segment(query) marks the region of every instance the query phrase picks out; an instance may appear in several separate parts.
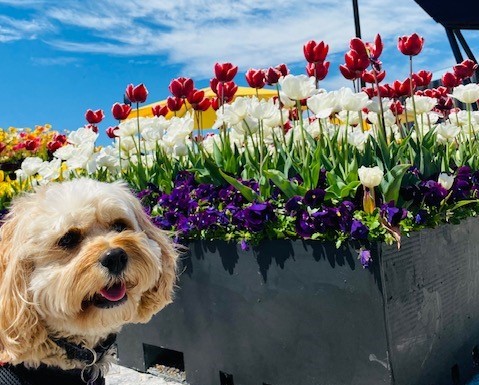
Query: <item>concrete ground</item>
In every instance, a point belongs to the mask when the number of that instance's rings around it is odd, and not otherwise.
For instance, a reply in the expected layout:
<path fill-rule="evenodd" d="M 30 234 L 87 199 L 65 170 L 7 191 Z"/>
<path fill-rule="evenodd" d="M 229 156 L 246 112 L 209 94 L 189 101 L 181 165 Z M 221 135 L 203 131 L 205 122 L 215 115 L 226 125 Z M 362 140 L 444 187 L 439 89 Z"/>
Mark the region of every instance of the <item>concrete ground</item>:
<path fill-rule="evenodd" d="M 185 383 L 163 378 L 162 377 L 145 373 L 141 373 L 131 369 L 118 365 L 113 365 L 108 373 L 105 378 L 106 380 L 106 385 L 185 385 Z"/>

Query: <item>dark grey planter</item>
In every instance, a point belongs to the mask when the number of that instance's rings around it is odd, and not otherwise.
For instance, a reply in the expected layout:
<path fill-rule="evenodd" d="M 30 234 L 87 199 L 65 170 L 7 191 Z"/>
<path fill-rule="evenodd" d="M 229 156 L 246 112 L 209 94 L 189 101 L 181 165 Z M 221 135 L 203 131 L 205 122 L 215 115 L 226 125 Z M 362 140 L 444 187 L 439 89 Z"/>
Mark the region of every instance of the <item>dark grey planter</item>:
<path fill-rule="evenodd" d="M 403 239 L 401 249 L 381 244 L 371 246 L 374 262 L 370 269 L 362 269 L 353 244 L 338 250 L 331 244 L 311 241 L 268 241 L 248 252 L 240 251 L 236 245 L 223 242 L 196 242 L 190 245 L 190 252 L 183 259 L 183 268 L 175 301 L 145 325 L 131 325 L 124 328 L 117 339 L 120 364 L 144 371 L 154 362 L 186 369 L 187 381 L 193 385 L 437 385 L 464 384 L 475 372 L 474 358 L 478 357 L 479 328 L 479 220 L 472 218 L 459 225 L 448 225 L 432 230 L 425 230 Z"/>

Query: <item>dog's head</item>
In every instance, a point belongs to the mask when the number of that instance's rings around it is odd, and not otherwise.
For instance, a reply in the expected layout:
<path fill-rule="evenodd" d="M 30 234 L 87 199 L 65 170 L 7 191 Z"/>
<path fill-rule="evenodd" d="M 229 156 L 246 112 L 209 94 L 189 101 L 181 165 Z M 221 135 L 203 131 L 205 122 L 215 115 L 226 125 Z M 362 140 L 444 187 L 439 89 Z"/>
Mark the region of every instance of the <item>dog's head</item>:
<path fill-rule="evenodd" d="M 126 323 L 145 322 L 155 313 L 172 301 L 172 292 L 176 277 L 177 252 L 170 239 L 151 223 L 138 201 L 123 183 L 109 184 L 87 179 L 80 179 L 61 183 L 48 185 L 15 200 L 0 231 L 0 347 L 3 360 L 15 362 L 45 343 L 49 336 L 60 337 L 76 337 L 95 340 L 117 331 Z"/>

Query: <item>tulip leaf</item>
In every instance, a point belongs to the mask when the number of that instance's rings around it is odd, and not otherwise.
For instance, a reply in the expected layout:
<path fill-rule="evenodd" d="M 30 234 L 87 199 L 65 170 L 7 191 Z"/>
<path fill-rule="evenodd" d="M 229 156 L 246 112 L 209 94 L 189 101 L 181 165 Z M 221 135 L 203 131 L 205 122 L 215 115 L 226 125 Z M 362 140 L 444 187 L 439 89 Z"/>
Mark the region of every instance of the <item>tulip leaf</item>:
<path fill-rule="evenodd" d="M 458 202 L 452 207 L 451 206 L 450 210 L 453 211 L 461 207 L 469 204 L 473 204 L 474 203 L 479 204 L 479 199 L 474 199 L 472 200 L 465 200 Z"/>
<path fill-rule="evenodd" d="M 394 167 L 385 174 L 383 179 L 380 185 L 384 198 L 384 202 L 388 202 L 392 201 L 397 202 L 399 196 L 399 192 L 401 185 L 402 179 L 407 171 L 411 166 L 410 164 L 401 164 Z"/>
<path fill-rule="evenodd" d="M 261 202 L 263 201 L 259 195 L 252 189 L 250 187 L 246 186 L 236 179 L 230 176 L 225 173 L 220 169 L 218 169 L 219 172 L 224 179 L 226 181 L 237 189 L 243 196 L 246 199 L 250 202 L 257 201 Z"/>
<path fill-rule="evenodd" d="M 351 182 L 340 189 L 340 198 L 352 197 L 355 195 L 357 188 L 361 185 L 360 181 L 354 181 L 352 182 Z"/>
<path fill-rule="evenodd" d="M 287 199 L 297 195 L 302 196 L 306 193 L 307 189 L 299 185 L 295 182 L 288 180 L 286 176 L 278 170 L 265 170 L 264 172 L 265 176 L 269 178 L 285 195 Z"/>

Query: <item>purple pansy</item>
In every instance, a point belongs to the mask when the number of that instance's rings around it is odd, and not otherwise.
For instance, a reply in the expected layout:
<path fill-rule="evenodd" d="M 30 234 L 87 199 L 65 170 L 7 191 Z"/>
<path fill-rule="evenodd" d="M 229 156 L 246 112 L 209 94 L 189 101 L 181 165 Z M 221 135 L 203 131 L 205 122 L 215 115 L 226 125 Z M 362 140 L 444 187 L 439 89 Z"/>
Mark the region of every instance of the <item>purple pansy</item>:
<path fill-rule="evenodd" d="M 370 250 L 365 249 L 361 249 L 359 253 L 358 259 L 360 260 L 361 265 L 365 268 L 369 267 L 372 261 L 372 258 Z"/>
<path fill-rule="evenodd" d="M 350 233 L 352 238 L 358 240 L 366 239 L 368 236 L 369 232 L 369 228 L 363 224 L 360 220 L 353 219 L 351 225 Z"/>
<path fill-rule="evenodd" d="M 406 218 L 407 214 L 407 210 L 403 208 L 396 207 L 394 204 L 394 201 L 390 201 L 390 202 L 381 206 L 381 216 L 386 219 L 387 222 L 392 226 L 398 226 L 401 220 Z"/>

